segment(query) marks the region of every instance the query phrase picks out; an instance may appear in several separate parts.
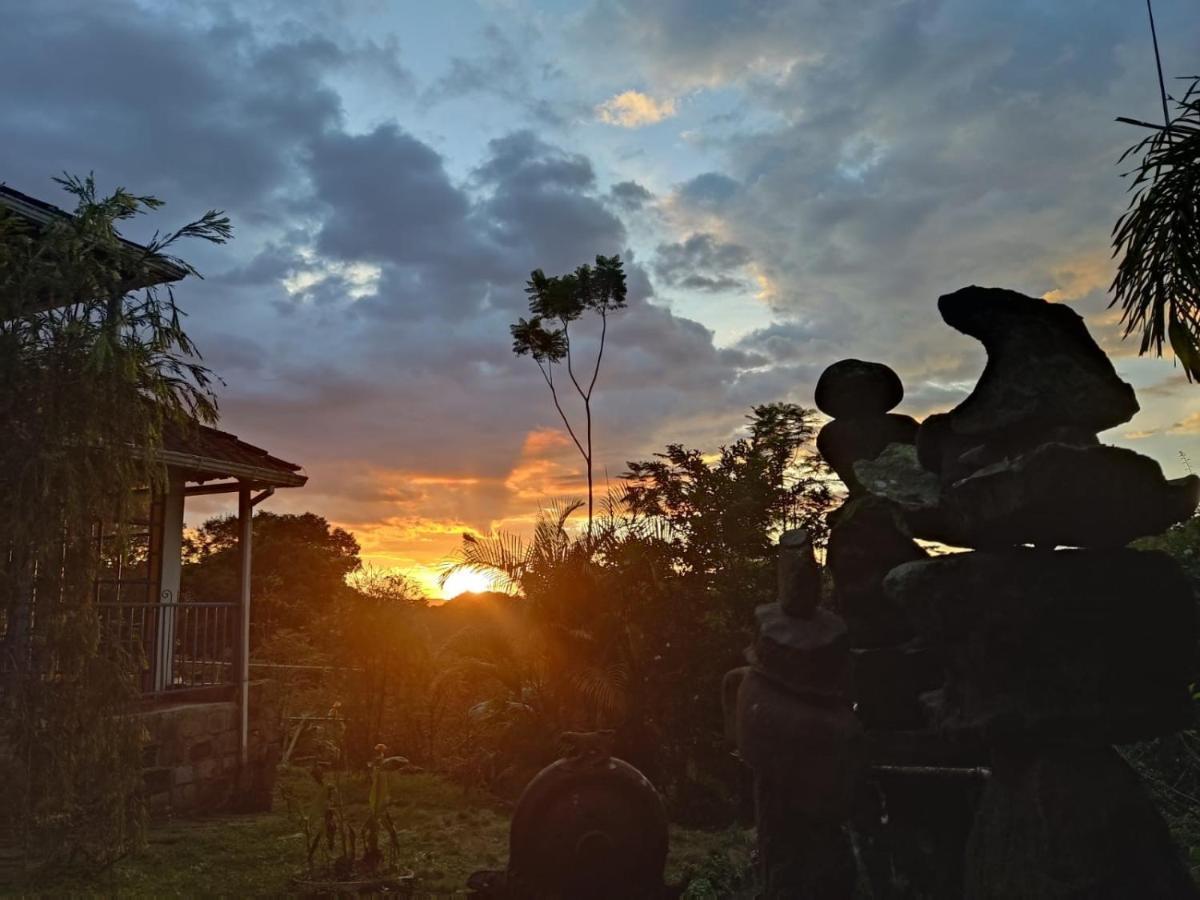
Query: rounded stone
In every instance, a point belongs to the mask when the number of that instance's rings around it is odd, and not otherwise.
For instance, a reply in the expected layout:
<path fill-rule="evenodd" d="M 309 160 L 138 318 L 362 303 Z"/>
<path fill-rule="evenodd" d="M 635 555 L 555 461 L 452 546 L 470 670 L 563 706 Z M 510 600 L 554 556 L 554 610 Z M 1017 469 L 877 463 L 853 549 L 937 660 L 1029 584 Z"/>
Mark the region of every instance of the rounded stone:
<path fill-rule="evenodd" d="M 815 403 L 821 411 L 833 417 L 862 416 L 886 413 L 900 403 L 904 395 L 902 383 L 896 373 L 884 364 L 846 358 L 831 365 L 820 375 L 815 392 Z"/>
<path fill-rule="evenodd" d="M 918 423 L 910 416 L 899 414 L 874 415 L 838 418 L 826 424 L 818 434 L 816 444 L 819 453 L 846 485 L 852 495 L 861 493 L 862 486 L 853 467 L 857 462 L 876 459 L 890 444 L 913 444 L 918 433 Z"/>

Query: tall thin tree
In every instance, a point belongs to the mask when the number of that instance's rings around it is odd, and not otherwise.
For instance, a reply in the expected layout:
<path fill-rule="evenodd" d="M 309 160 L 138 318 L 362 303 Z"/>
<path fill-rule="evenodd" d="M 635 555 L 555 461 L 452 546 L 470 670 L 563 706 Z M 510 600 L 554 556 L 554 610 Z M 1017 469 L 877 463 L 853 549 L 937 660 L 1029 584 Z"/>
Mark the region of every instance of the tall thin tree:
<path fill-rule="evenodd" d="M 608 315 L 626 306 L 626 279 L 620 257 L 597 255 L 594 266 L 581 264 L 574 272 L 559 276 L 546 276 L 542 269 L 533 270 L 525 290 L 529 298 L 530 319 L 521 318 L 510 327 L 514 351 L 518 356 L 531 355 L 549 388 L 556 409 L 567 431 L 585 464 L 588 489 L 588 534 L 591 535 L 594 512 L 594 484 L 592 400 L 605 348 Z M 571 341 L 570 326 L 588 312 L 594 313 L 602 321 L 597 351 L 588 376 L 584 367 L 582 378 L 576 375 L 577 365 Z M 555 366 L 565 361 L 570 384 L 580 399 L 584 416 L 582 438 L 564 409 L 559 391 L 562 382 L 555 383 Z"/>

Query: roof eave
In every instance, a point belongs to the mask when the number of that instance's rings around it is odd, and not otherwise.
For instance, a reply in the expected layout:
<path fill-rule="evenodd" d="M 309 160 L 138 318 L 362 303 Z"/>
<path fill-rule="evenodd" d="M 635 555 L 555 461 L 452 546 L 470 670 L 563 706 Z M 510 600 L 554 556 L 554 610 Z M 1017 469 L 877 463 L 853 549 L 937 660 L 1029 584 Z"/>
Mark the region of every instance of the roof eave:
<path fill-rule="evenodd" d="M 40 225 L 45 225 L 72 218 L 72 214 L 40 201 L 34 203 L 32 198 L 6 186 L 0 185 L 5 188 L 0 194 L 0 204 L 26 219 Z M 135 279 L 131 285 L 131 289 L 139 289 L 164 283 L 181 281 L 188 274 L 186 270 L 164 258 L 160 257 L 149 261 L 148 267 L 151 277 L 144 279 Z M 123 246 L 132 251 L 146 252 L 147 248 L 124 238 L 119 238 Z"/>
<path fill-rule="evenodd" d="M 211 473 L 212 477 L 231 477 L 261 485 L 275 487 L 301 487 L 307 483 L 308 477 L 295 472 L 290 473 L 274 468 L 259 467 L 175 450 L 160 449 L 154 453 L 155 458 L 166 465 L 198 472 Z"/>

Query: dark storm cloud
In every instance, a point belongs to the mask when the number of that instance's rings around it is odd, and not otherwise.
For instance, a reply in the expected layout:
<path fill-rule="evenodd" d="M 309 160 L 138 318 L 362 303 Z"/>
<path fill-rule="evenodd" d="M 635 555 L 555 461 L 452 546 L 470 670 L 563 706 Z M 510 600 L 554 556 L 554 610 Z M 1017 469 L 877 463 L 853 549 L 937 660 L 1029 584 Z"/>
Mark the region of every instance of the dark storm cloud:
<path fill-rule="evenodd" d="M 625 213 L 637 212 L 654 199 L 653 193 L 643 186 L 635 181 L 623 181 L 612 185 L 608 194 L 609 200 Z"/>
<path fill-rule="evenodd" d="M 712 234 L 699 232 L 691 235 L 682 242 L 658 244 L 654 266 L 655 274 L 667 284 L 694 290 L 715 291 L 742 289 L 746 286 L 743 280 L 730 274 L 744 268 L 752 259 L 750 251 L 742 245 L 721 241 Z"/>
<path fill-rule="evenodd" d="M 277 42 L 262 39 L 244 22 L 217 11 L 208 24 L 182 28 L 174 18 L 125 3 L 83 4 L 27 3 L 0 28 L 0 62 L 8 89 L 0 100 L 0 113 L 6 122 L 4 178 L 36 194 L 46 195 L 49 175 L 64 170 L 83 173 L 95 169 L 106 188 L 118 183 L 169 197 L 172 209 L 191 208 L 201 203 L 237 212 L 242 223 L 255 220 L 295 173 L 293 152 L 301 142 L 340 122 L 339 95 L 322 83 L 322 73 L 347 61 L 347 52 L 323 37 L 304 35 Z"/>
<path fill-rule="evenodd" d="M 328 134 L 314 141 L 308 165 L 316 196 L 327 209 L 317 240 L 317 249 L 332 258 L 405 263 L 431 261 L 461 249 L 470 206 L 467 196 L 449 181 L 440 154 L 391 123 L 364 135 Z"/>
<path fill-rule="evenodd" d="M 737 196 L 740 186 L 738 182 L 726 175 L 718 172 L 707 172 L 693 178 L 681 185 L 677 192 L 680 200 L 699 210 L 718 211 Z"/>
<path fill-rule="evenodd" d="M 552 273 L 567 271 L 597 254 L 612 255 L 624 249 L 626 236 L 624 226 L 595 193 L 596 178 L 591 162 L 584 156 L 548 144 L 527 130 L 489 141 L 489 156 L 474 172 L 475 181 L 486 195 L 478 210 L 493 240 L 502 247 L 506 258 L 519 261 L 525 271 L 539 266 Z"/>

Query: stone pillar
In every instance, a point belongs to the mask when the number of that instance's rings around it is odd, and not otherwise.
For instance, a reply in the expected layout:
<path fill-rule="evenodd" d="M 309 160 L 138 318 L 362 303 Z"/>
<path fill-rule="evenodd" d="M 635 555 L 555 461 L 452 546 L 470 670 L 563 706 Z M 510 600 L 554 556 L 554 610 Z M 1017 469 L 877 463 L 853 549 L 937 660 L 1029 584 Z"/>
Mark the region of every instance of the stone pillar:
<path fill-rule="evenodd" d="M 862 760 L 862 731 L 850 707 L 849 643 L 845 622 L 820 606 L 820 575 L 810 540 L 804 531 L 791 531 L 781 537 L 779 553 L 779 600 L 757 608 L 758 634 L 748 655 L 751 665 L 748 671 L 737 670 L 736 737 L 740 755 L 754 772 L 760 875 L 765 898 L 836 899 L 852 897 L 856 878 L 854 857 L 846 827 Z"/>

